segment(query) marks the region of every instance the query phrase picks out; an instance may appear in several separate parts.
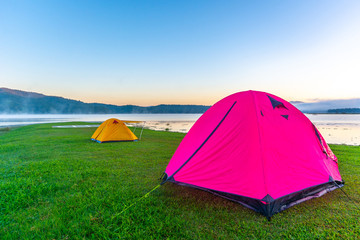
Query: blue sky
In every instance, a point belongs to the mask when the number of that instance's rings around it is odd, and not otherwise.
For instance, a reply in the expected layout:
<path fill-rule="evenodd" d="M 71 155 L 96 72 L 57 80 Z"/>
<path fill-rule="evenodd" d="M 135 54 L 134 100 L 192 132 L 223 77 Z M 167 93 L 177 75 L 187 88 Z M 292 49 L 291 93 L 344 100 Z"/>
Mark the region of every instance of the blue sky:
<path fill-rule="evenodd" d="M 222 1 L 206 0 L 100 1 L 40 1 L 0 1 L 0 87 L 5 87 L 37 92 L 89 102 L 98 102 L 122 105 L 133 104 L 146 106 L 160 104 L 212 104 L 229 94 L 250 89 L 269 92 L 288 100 L 341 99 L 360 98 L 360 1 L 304 0 L 300 1 Z"/>

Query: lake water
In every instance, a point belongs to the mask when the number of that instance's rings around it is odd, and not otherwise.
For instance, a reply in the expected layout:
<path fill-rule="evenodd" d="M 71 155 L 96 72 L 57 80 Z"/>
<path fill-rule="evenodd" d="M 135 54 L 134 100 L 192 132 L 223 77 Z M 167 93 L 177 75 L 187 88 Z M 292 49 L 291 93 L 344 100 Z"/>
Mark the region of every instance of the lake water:
<path fill-rule="evenodd" d="M 201 115 L 202 114 L 110 114 L 100 114 L 68 115 L 64 114 L 60 115 L 49 115 L 46 114 L 42 115 L 0 115 L 0 127 L 10 127 L 33 124 L 46 123 L 52 123 L 69 122 L 75 121 L 92 123 L 105 121 L 107 119 L 114 117 L 123 120 L 129 120 L 146 121 L 145 127 L 150 129 L 182 132 L 186 133 Z M 328 143 L 335 144 L 360 145 L 360 115 L 326 114 L 306 114 L 307 117 L 314 123 Z"/>

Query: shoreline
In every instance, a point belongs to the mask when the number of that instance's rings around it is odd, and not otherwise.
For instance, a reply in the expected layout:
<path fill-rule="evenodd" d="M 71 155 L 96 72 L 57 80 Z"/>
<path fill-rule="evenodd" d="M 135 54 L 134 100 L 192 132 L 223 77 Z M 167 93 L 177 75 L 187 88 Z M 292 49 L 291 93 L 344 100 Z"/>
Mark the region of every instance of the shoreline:
<path fill-rule="evenodd" d="M 325 139 L 328 144 L 339 145 L 356 146 L 360 146 L 360 125 L 356 124 L 343 123 L 327 123 L 317 122 L 319 123 L 313 122 Z M 142 123 L 136 124 L 126 124 L 130 127 L 135 127 L 135 135 L 142 128 L 157 131 L 172 132 L 187 133 L 191 128 L 196 121 L 183 120 L 183 121 L 168 120 L 164 120 L 160 121 L 153 120 L 151 121 L 144 121 L 144 126 Z M 22 125 L 6 126 L 0 126 L 0 135 L 5 134 L 13 129 L 28 125 L 49 124 L 53 124 L 53 128 L 59 127 L 62 128 L 66 125 L 75 121 L 71 121 L 67 122 L 41 123 L 26 124 Z M 96 128 L 99 125 L 93 125 L 100 122 L 89 121 L 89 122 L 80 121 L 81 125 L 88 125 L 88 127 Z"/>
<path fill-rule="evenodd" d="M 360 146 L 360 125 L 354 124 L 338 124 L 336 123 L 332 124 L 314 123 L 317 128 L 325 139 L 328 144 L 339 145 L 356 146 Z M 150 121 L 146 123 L 144 128 L 157 131 L 163 131 L 174 132 L 187 133 L 191 128 L 195 122 L 191 121 Z"/>

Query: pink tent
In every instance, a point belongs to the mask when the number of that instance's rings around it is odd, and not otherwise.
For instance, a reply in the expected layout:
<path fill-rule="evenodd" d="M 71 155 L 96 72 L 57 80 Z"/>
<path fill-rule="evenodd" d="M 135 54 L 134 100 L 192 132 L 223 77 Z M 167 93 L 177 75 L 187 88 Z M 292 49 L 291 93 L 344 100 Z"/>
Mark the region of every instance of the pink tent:
<path fill-rule="evenodd" d="M 307 117 L 290 103 L 276 96 L 264 92 L 252 91 L 246 91 L 233 94 L 219 101 L 203 114 L 190 130 L 181 143 L 167 166 L 162 183 L 169 182 L 201 189 L 237 202 L 245 206 L 263 214 L 269 219 L 273 215 L 303 201 L 320 196 L 344 185 L 339 172 L 337 159 L 319 132 Z"/>

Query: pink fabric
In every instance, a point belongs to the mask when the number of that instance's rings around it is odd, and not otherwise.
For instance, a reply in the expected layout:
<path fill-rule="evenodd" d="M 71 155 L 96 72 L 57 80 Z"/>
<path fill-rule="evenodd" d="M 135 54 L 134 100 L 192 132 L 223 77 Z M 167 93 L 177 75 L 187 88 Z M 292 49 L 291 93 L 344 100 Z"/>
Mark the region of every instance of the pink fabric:
<path fill-rule="evenodd" d="M 231 95 L 218 102 L 205 113 L 201 117 L 194 125 L 182 141 L 169 163 L 165 171 L 168 176 L 173 176 L 176 181 L 210 189 L 258 199 L 262 199 L 268 194 L 275 199 L 309 187 L 328 182 L 330 176 L 335 180 L 342 180 L 337 165 L 336 158 L 321 136 L 323 145 L 319 142 L 313 125 L 307 117 L 285 100 L 267 93 L 255 91 L 246 91 Z M 268 96 L 284 104 L 274 108 Z M 193 156 L 184 166 L 184 164 L 193 154 Z M 324 147 L 328 154 L 323 153 Z"/>

